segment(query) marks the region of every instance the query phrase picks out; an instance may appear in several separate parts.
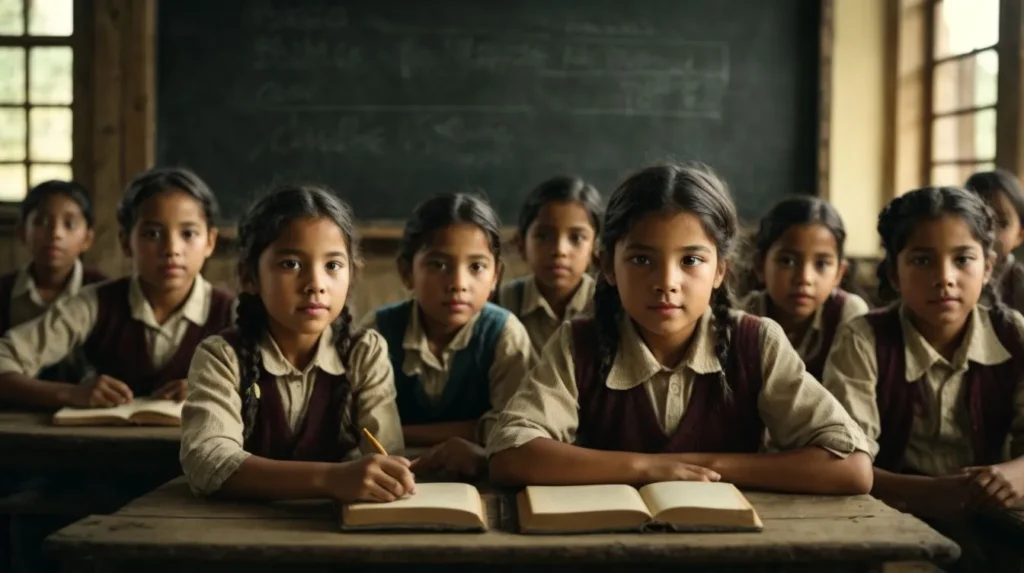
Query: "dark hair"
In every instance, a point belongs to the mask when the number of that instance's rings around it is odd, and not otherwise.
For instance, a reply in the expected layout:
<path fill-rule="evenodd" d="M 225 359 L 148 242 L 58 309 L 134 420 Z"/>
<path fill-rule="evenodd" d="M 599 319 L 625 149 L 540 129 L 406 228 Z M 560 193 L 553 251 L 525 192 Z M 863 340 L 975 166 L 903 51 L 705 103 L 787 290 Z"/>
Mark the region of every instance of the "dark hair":
<path fill-rule="evenodd" d="M 203 180 L 193 172 L 184 168 L 153 168 L 138 175 L 128 184 L 117 211 L 117 218 L 122 232 L 129 235 L 134 227 L 141 206 L 150 198 L 165 191 L 180 190 L 191 196 L 202 205 L 208 226 L 215 226 L 218 215 L 218 203 L 211 190 Z"/>
<path fill-rule="evenodd" d="M 613 257 L 616 244 L 628 234 L 641 218 L 652 213 L 683 211 L 698 215 L 705 233 L 714 241 L 720 262 L 727 262 L 737 233 L 737 214 L 728 187 L 709 167 L 698 163 L 664 164 L 648 167 L 630 176 L 615 191 L 608 201 L 600 243 L 602 257 Z M 607 378 L 619 345 L 619 321 L 623 308 L 617 289 L 606 281 L 602 274 L 598 279 L 594 299 L 594 315 L 598 328 L 601 379 Z M 712 293 L 711 301 L 715 322 L 716 335 L 715 352 L 723 368 L 720 377 L 723 395 L 728 398 L 731 392 L 724 370 L 727 361 L 733 326 L 729 314 L 732 303 L 729 282 L 723 279 L 722 285 Z"/>
<path fill-rule="evenodd" d="M 316 186 L 284 186 L 274 190 L 251 205 L 240 222 L 238 229 L 238 272 L 243 284 L 257 279 L 259 259 L 262 253 L 279 235 L 283 229 L 296 220 L 311 218 L 326 218 L 338 225 L 344 237 L 353 270 L 358 260 L 358 244 L 355 236 L 353 215 L 348 206 L 328 188 Z M 258 346 L 261 338 L 267 330 L 269 317 L 263 302 L 258 295 L 242 292 L 238 297 L 236 326 L 240 337 L 239 362 L 241 377 L 239 389 L 243 402 L 244 437 L 248 439 L 254 424 L 258 403 L 253 388 L 260 375 L 261 355 Z M 334 343 L 343 362 L 348 365 L 351 349 L 356 338 L 352 330 L 353 317 L 347 301 L 338 318 L 332 326 Z M 352 415 L 352 395 L 350 386 L 339 389 L 344 397 L 341 406 L 342 439 L 346 442 L 359 443 Z"/>
<path fill-rule="evenodd" d="M 991 205 L 996 198 L 997 194 L 1001 192 L 1006 195 L 1017 214 L 1020 221 L 1024 226 L 1024 193 L 1017 178 L 1010 172 L 1004 169 L 998 168 L 992 171 L 978 172 L 970 176 L 965 183 L 964 188 L 977 194 Z"/>
<path fill-rule="evenodd" d="M 405 224 L 399 247 L 398 260 L 400 265 L 410 265 L 416 253 L 431 242 L 436 231 L 454 224 L 465 223 L 475 225 L 481 229 L 487 238 L 491 252 L 495 258 L 496 262 L 500 262 L 501 247 L 502 241 L 500 220 L 488 202 L 478 196 L 462 193 L 446 193 L 433 196 L 419 204 Z"/>
<path fill-rule="evenodd" d="M 581 204 L 588 214 L 592 226 L 596 233 L 600 233 L 602 212 L 601 197 L 596 188 L 581 178 L 569 176 L 556 176 L 541 183 L 528 195 L 519 213 L 518 230 L 520 237 L 524 238 L 543 206 L 551 202 L 576 202 Z"/>
<path fill-rule="evenodd" d="M 994 215 L 991 208 L 977 195 L 956 187 L 925 187 L 907 193 L 890 201 L 879 215 L 877 228 L 885 254 L 877 270 L 880 297 L 886 300 L 896 299 L 898 295 L 889 279 L 889 274 L 896 270 L 897 258 L 919 222 L 936 219 L 944 215 L 958 216 L 966 223 L 974 239 L 980 243 L 987 258 L 994 255 L 995 233 Z M 982 290 L 994 301 L 990 311 L 998 316 L 1007 315 L 1007 308 L 999 299 L 997 289 L 991 280 Z"/>
<path fill-rule="evenodd" d="M 20 223 L 25 224 L 30 214 L 49 198 L 58 195 L 63 195 L 69 198 L 78 205 L 87 223 L 88 228 L 94 225 L 94 217 L 88 191 L 83 185 L 74 181 L 50 180 L 39 184 L 30 189 L 20 206 Z"/>

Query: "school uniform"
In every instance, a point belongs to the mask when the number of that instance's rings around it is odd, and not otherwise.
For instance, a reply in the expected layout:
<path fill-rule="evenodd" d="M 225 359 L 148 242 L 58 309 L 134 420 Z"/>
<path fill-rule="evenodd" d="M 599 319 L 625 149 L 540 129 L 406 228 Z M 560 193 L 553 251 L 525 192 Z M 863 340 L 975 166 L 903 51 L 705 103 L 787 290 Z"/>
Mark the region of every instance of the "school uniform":
<path fill-rule="evenodd" d="M 343 442 L 338 407 L 346 390 L 352 393 L 352 422 L 356 428 L 367 428 L 390 454 L 403 454 L 404 443 L 395 399 L 396 395 L 386 342 L 378 332 L 366 331 L 354 339 L 347 368 L 338 352 L 329 331 L 320 337 L 312 360 L 301 371 L 288 362 L 269 333 L 265 333 L 260 342 L 259 405 L 250 437 L 243 440 L 242 397 L 239 392 L 241 377 L 237 350 L 239 342 L 237 331 L 232 329 L 203 341 L 196 350 L 189 374 L 189 393 L 183 408 L 180 458 L 183 470 L 194 492 L 203 496 L 215 493 L 250 455 L 282 460 L 337 462 L 376 450 L 361 437 L 359 444 Z"/>
<path fill-rule="evenodd" d="M 1011 252 L 1000 269 L 1000 275 L 995 279 L 999 288 L 1000 297 L 1004 304 L 1017 311 L 1024 313 L 1024 262 L 1017 261 Z"/>
<path fill-rule="evenodd" d="M 364 327 L 378 330 L 386 338 L 398 395 L 398 406 L 402 424 L 411 425 L 471 420 L 479 420 L 477 438 L 483 444 L 491 428 L 495 417 L 525 377 L 531 364 L 531 345 L 525 329 L 516 317 L 504 309 L 488 303 L 458 331 L 438 357 L 431 350 L 416 301 L 409 300 L 379 309 L 364 320 Z"/>
<path fill-rule="evenodd" d="M 858 316 L 865 314 L 869 311 L 869 306 L 861 297 L 836 288 L 821 306 L 816 310 L 809 328 L 799 338 L 789 337 L 800 358 L 804 361 L 807 371 L 816 379 L 820 381 L 822 377 L 826 360 L 839 326 Z M 757 316 L 768 316 L 771 302 L 767 291 L 756 291 L 749 294 L 740 305 L 748 312 Z"/>
<path fill-rule="evenodd" d="M 596 282 L 590 275 L 584 274 L 581 281 L 566 307 L 564 316 L 557 316 L 539 291 L 534 274 L 505 283 L 499 291 L 498 304 L 513 313 L 522 323 L 529 336 L 534 354 L 539 355 L 547 341 L 564 321 L 593 314 L 593 298 Z"/>
<path fill-rule="evenodd" d="M 899 303 L 857 318 L 840 328 L 825 370 L 824 383 L 864 429 L 877 467 L 896 472 L 941 476 L 957 473 L 964 467 L 1002 462 L 1006 437 L 1010 435 L 1010 455 L 1015 458 L 1024 453 L 1024 317 L 1012 310 L 1008 320 L 998 321 L 986 308 L 979 306 L 970 314 L 964 339 L 950 361 L 936 352 L 909 320 L 906 309 Z"/>
<path fill-rule="evenodd" d="M 136 395 L 148 395 L 167 382 L 186 377 L 193 352 L 203 338 L 216 334 L 231 324 L 234 297 L 229 293 L 213 288 L 202 276 L 197 276 L 190 292 L 180 309 L 166 319 L 163 325 L 157 323 L 152 307 L 144 296 L 137 275 L 83 287 L 77 295 L 60 300 L 38 319 L 12 329 L 0 340 L 0 373 L 13 372 L 34 376 L 42 369 L 81 349 L 95 375 L 107 375 L 126 383 Z"/>
<path fill-rule="evenodd" d="M 17 271 L 0 276 L 0 336 L 12 327 L 29 321 L 43 314 L 53 304 L 43 301 L 31 272 L 32 265 L 30 262 Z M 82 286 L 106 281 L 105 275 L 97 270 L 84 268 L 80 260 L 76 260 L 69 278 L 63 290 L 55 297 L 54 301 L 77 294 Z"/>
<path fill-rule="evenodd" d="M 599 380 L 598 368 L 601 360 L 597 343 L 595 322 L 585 319 L 563 324 L 545 347 L 540 362 L 500 414 L 488 442 L 489 454 L 521 446 L 536 438 L 547 438 L 598 449 L 653 453 L 684 452 L 727 452 L 754 453 L 761 449 L 766 429 L 781 450 L 817 445 L 841 456 L 868 449 L 863 434 L 834 398 L 804 370 L 804 366 L 777 323 L 737 311 L 729 312 L 734 326 L 728 361 L 722 365 L 714 351 L 716 332 L 710 308 L 699 320 L 685 357 L 674 367 L 666 367 L 658 362 L 643 341 L 631 319 L 624 315 L 619 322 L 619 345 L 606 379 Z M 723 368 L 729 381 L 729 398 L 725 400 L 719 380 Z"/>

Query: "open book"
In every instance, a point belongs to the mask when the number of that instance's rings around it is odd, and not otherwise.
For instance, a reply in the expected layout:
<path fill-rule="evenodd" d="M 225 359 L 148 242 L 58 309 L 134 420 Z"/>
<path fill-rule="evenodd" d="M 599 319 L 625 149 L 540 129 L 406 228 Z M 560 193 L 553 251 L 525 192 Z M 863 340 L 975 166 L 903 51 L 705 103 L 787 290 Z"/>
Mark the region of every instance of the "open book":
<path fill-rule="evenodd" d="M 384 503 L 354 503 L 343 506 L 341 513 L 341 526 L 343 530 L 404 530 L 469 531 L 487 531 L 487 516 L 481 496 L 474 486 L 462 483 L 418 483 L 415 494 L 392 502 Z"/>
<path fill-rule="evenodd" d="M 581 533 L 627 531 L 761 531 L 763 525 L 754 508 L 733 484 L 677 481 L 654 483 L 638 489 L 625 485 L 548 486 L 528 486 L 517 498 L 520 528 L 523 533 Z"/>
<path fill-rule="evenodd" d="M 52 420 L 55 425 L 75 426 L 100 425 L 143 425 L 180 426 L 183 403 L 172 400 L 162 400 L 147 398 L 135 398 L 131 403 L 109 408 L 73 408 L 65 407 L 55 413 Z"/>

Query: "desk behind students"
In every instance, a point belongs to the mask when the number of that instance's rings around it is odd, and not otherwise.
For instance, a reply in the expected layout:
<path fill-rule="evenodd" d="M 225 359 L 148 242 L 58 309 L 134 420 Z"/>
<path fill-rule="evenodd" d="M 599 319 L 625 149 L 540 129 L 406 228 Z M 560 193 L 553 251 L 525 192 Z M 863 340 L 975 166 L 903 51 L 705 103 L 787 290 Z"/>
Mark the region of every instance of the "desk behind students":
<path fill-rule="evenodd" d="M 289 570 L 301 565 L 304 571 L 328 570 L 345 561 L 347 570 L 388 571 L 408 564 L 435 563 L 459 569 L 562 570 L 568 565 L 589 570 L 623 570 L 637 562 L 645 562 L 645 571 L 679 571 L 681 567 L 740 570 L 868 571 L 884 562 L 929 560 L 943 563 L 958 556 L 957 546 L 913 517 L 901 513 L 868 496 L 843 497 L 801 496 L 746 492 L 765 524 L 762 533 L 694 534 L 614 534 L 567 536 L 534 536 L 517 534 L 514 504 L 510 495 L 484 490 L 492 530 L 481 534 L 402 533 L 341 533 L 331 502 L 249 503 L 194 498 L 181 478 L 139 498 L 112 515 L 88 517 L 50 536 L 46 545 L 71 570 L 79 570 L 85 562 L 102 571 L 137 571 L 140 566 L 167 570 L 255 572 Z"/>

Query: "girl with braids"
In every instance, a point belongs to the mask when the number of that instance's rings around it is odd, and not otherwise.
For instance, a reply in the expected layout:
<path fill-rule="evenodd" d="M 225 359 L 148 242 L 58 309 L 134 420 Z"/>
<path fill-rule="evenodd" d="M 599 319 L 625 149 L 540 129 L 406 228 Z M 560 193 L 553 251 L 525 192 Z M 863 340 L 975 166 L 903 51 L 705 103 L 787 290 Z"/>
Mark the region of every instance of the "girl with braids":
<path fill-rule="evenodd" d="M 520 212 L 515 244 L 532 271 L 531 275 L 506 283 L 499 292 L 499 304 L 512 312 L 522 321 L 530 337 L 533 351 L 538 354 L 546 342 L 563 321 L 592 312 L 594 281 L 588 272 L 594 258 L 594 249 L 602 212 L 601 197 L 593 186 L 578 177 L 558 176 L 541 183 L 527 198 Z"/>
<path fill-rule="evenodd" d="M 181 463 L 192 487 L 199 495 L 212 493 L 269 499 L 332 498 L 341 501 L 391 501 L 413 492 L 415 487 L 408 459 L 374 454 L 357 460 L 359 451 L 370 452 L 374 447 L 360 439 L 359 427 L 369 429 L 390 453 L 404 450 L 396 406 L 393 379 L 385 341 L 375 332 L 353 333 L 351 313 L 346 303 L 357 258 L 352 216 L 347 206 L 326 188 L 301 186 L 280 188 L 253 204 L 239 226 L 239 275 L 242 288 L 236 326 L 205 340 L 198 348 L 189 373 L 189 395 L 183 410 Z"/>
<path fill-rule="evenodd" d="M 60 299 L 39 318 L 11 329 L 0 342 L 0 398 L 22 404 L 53 408 L 68 406 L 83 408 L 111 407 L 130 402 L 136 395 L 184 401 L 187 385 L 185 379 L 194 350 L 202 339 L 229 326 L 234 297 L 205 281 L 200 271 L 216 245 L 217 201 L 208 186 L 190 170 L 175 168 L 157 168 L 138 175 L 128 185 L 117 211 L 122 251 L 132 259 L 133 275 L 83 287 L 76 295 Z M 41 382 L 34 377 L 43 369 L 79 352 L 95 373 L 79 384 Z"/>
<path fill-rule="evenodd" d="M 480 476 L 487 467 L 483 446 L 495 416 L 527 373 L 531 355 L 530 340 L 521 322 L 508 311 L 488 302 L 498 285 L 502 269 L 500 223 L 489 203 L 472 195 L 451 193 L 434 196 L 419 205 L 405 225 L 397 262 L 398 271 L 406 288 L 412 291 L 412 299 L 378 309 L 367 318 L 367 326 L 378 329 L 387 341 L 397 389 L 397 400 L 406 442 L 411 446 L 424 446 L 432 448 L 413 463 L 414 471 L 468 479 Z"/>
<path fill-rule="evenodd" d="M 738 230 L 735 208 L 726 186 L 704 165 L 666 165 L 647 167 L 625 180 L 609 199 L 600 239 L 601 276 L 596 289 L 594 318 L 565 323 L 546 345 L 540 362 L 501 413 L 489 440 L 491 478 L 505 483 L 524 484 L 647 483 L 670 480 L 725 480 L 744 487 L 811 493 L 854 494 L 870 490 L 871 470 L 862 432 L 834 398 L 809 375 L 778 324 L 731 309 L 726 284 L 729 252 Z M 781 453 L 759 453 L 767 430 Z"/>
<path fill-rule="evenodd" d="M 851 321 L 840 329 L 825 368 L 824 382 L 865 430 L 875 458 L 874 495 L 897 507 L 925 517 L 947 518 L 977 508 L 1013 506 L 1024 493 L 1024 389 L 1024 317 L 998 302 L 990 309 L 978 304 L 980 296 L 991 289 L 995 225 L 990 210 L 979 197 L 957 188 L 931 187 L 913 191 L 891 201 L 880 214 L 877 226 L 886 255 L 879 268 L 879 281 L 899 295 L 897 303 Z M 1006 437 L 1011 437 L 1011 461 L 1003 458 Z"/>
<path fill-rule="evenodd" d="M 1019 248 L 1024 242 L 1024 193 L 1018 180 L 1012 173 L 1002 169 L 991 171 L 974 173 L 965 184 L 965 188 L 981 197 L 994 212 L 996 227 L 996 242 L 995 246 L 997 258 L 993 281 L 998 287 L 998 295 L 1002 302 L 1020 312 L 1024 313 L 1024 263 L 1016 260 L 1013 251 Z M 991 307 L 992 301 L 983 296 L 982 301 Z"/>
<path fill-rule="evenodd" d="M 862 298 L 840 288 L 847 271 L 847 264 L 842 255 L 846 233 L 842 220 L 833 206 L 817 197 L 802 196 L 784 200 L 776 204 L 761 220 L 754 241 L 754 274 L 764 290 L 750 293 L 742 305 L 747 312 L 770 318 L 779 323 L 803 360 L 808 371 L 817 381 L 821 379 L 826 358 L 839 325 L 868 311 L 868 305 Z"/>

